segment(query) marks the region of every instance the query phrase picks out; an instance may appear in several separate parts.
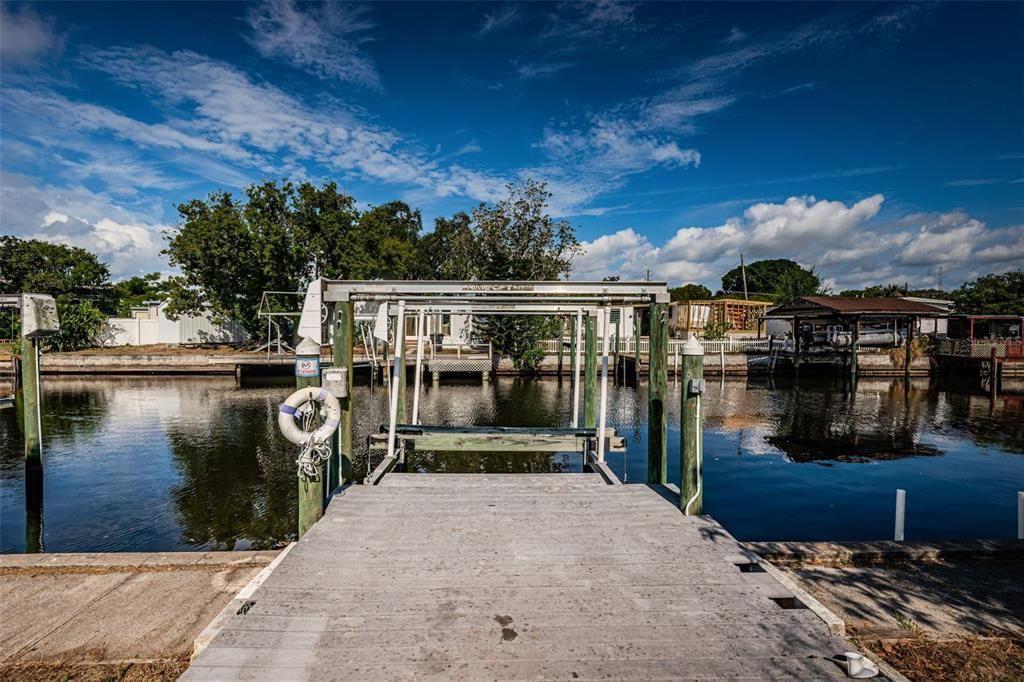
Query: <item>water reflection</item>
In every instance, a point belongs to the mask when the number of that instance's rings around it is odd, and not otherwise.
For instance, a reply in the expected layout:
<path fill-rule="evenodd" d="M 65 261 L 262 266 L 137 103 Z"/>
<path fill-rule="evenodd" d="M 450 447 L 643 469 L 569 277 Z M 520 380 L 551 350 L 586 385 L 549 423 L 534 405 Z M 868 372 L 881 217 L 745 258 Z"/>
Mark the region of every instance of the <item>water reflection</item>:
<path fill-rule="evenodd" d="M 928 380 L 860 380 L 855 391 L 826 380 L 770 385 L 756 381 L 709 381 L 704 403 L 706 412 L 705 471 L 706 509 L 741 539 L 842 539 L 886 537 L 890 530 L 892 489 L 908 488 L 908 537 L 1008 537 L 1014 533 L 1014 495 L 1024 484 L 1024 425 L 1021 396 L 1003 394 L 992 403 L 986 395 L 957 393 Z M 236 389 L 231 379 L 111 378 L 104 379 L 47 377 L 44 383 L 45 511 L 26 515 L 26 476 L 16 410 L 0 410 L 0 550 L 23 551 L 41 541 L 48 551 L 139 551 L 276 546 L 293 538 L 296 521 L 294 450 L 276 431 L 277 405 L 291 392 L 289 387 Z M 571 420 L 571 385 L 569 381 L 501 379 L 482 385 L 478 382 L 425 385 L 420 417 L 425 424 L 566 426 Z M 422 451 L 409 454 L 410 470 L 448 472 L 553 472 L 581 470 L 579 453 L 437 453 Z M 610 466 L 625 481 L 646 481 L 647 385 L 609 388 L 608 422 L 628 439 L 626 453 L 607 453 Z M 355 388 L 354 473 L 361 478 L 382 456 L 368 452 L 367 437 L 385 423 L 388 403 L 381 385 Z M 678 481 L 680 386 L 669 380 L 669 480 Z"/>

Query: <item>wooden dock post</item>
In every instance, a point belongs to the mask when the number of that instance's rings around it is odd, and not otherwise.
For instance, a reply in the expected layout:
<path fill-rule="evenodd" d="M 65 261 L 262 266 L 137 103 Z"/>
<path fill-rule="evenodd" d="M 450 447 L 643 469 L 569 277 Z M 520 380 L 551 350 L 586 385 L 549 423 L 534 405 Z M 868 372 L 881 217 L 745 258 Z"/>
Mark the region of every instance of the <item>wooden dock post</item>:
<path fill-rule="evenodd" d="M 993 343 L 990 354 L 990 358 L 989 369 L 990 397 L 993 402 L 996 399 L 998 394 L 998 381 L 999 371 L 997 349 Z"/>
<path fill-rule="evenodd" d="M 26 531 L 26 553 L 38 553 L 42 551 L 42 507 L 43 487 L 41 425 L 41 387 L 39 383 L 39 357 L 37 352 L 40 339 L 21 338 L 20 385 L 24 447 Z"/>
<path fill-rule="evenodd" d="M 588 313 L 585 319 L 584 328 L 585 333 L 584 344 L 585 363 L 584 372 L 584 428 L 595 428 L 597 419 L 597 343 L 596 314 Z"/>
<path fill-rule="evenodd" d="M 315 478 L 310 478 L 299 472 L 297 485 L 298 493 L 298 535 L 300 539 L 323 515 L 326 484 L 325 479 L 327 472 L 321 464 Z M 296 389 L 320 386 L 320 345 L 308 338 L 302 340 L 296 349 L 295 361 Z"/>
<path fill-rule="evenodd" d="M 570 318 L 571 329 L 570 348 L 570 353 L 571 359 L 570 363 L 572 380 L 571 387 L 574 389 L 578 381 L 578 371 L 577 360 L 578 356 L 577 335 L 577 315 Z"/>
<path fill-rule="evenodd" d="M 353 456 L 352 441 L 353 415 L 353 355 L 354 333 L 354 303 L 346 301 L 335 304 L 335 328 L 333 352 L 333 363 L 336 368 L 347 369 L 348 397 L 340 398 L 341 408 L 341 416 L 336 443 L 337 457 L 332 463 L 334 479 L 341 486 L 351 481 Z"/>
<path fill-rule="evenodd" d="M 649 387 L 648 450 L 648 483 L 667 484 L 667 405 L 668 307 L 666 303 L 657 302 L 650 305 L 649 342 L 649 368 L 648 383 Z M 639 365 L 639 335 L 637 335 L 637 365 Z M 639 319 L 639 310 L 635 310 L 635 316 Z M 635 328 L 639 329 L 640 325 L 636 323 Z"/>
<path fill-rule="evenodd" d="M 681 464 L 680 509 L 691 515 L 698 515 L 702 513 L 702 500 L 703 496 L 702 479 L 703 422 L 700 405 L 703 388 L 703 365 L 704 355 L 702 346 L 696 338 L 691 336 L 683 347 L 683 365 L 681 393 Z"/>
<path fill-rule="evenodd" d="M 38 381 L 39 373 L 37 349 L 38 340 L 22 337 L 21 342 L 21 355 L 20 368 L 22 395 L 24 403 L 23 420 L 24 446 L 24 455 L 27 462 L 32 460 L 41 461 L 41 422 L 40 387 Z"/>

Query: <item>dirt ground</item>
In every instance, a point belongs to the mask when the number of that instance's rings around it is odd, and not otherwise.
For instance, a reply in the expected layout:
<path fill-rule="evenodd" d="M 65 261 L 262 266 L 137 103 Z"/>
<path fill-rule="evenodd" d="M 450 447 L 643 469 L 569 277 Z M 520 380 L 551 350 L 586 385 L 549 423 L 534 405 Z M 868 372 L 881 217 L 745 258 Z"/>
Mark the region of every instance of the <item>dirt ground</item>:
<path fill-rule="evenodd" d="M 1024 672 L 1024 560 L 1012 555 L 1005 557 L 947 559 L 866 566 L 823 567 L 811 566 L 785 568 L 806 590 L 845 621 L 848 635 L 868 652 L 877 655 L 911 680 L 1023 680 Z"/>

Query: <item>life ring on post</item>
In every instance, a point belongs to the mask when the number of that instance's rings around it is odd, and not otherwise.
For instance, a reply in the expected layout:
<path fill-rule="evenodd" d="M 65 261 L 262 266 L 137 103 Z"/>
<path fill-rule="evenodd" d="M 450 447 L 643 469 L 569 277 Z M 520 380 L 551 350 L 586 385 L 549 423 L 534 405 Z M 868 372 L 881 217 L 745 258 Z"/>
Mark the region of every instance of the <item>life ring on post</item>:
<path fill-rule="evenodd" d="M 309 387 L 295 391 L 285 402 L 280 405 L 278 419 L 279 428 L 286 439 L 295 445 L 306 445 L 311 439 L 314 444 L 324 443 L 339 426 L 341 413 L 340 404 L 337 398 L 325 389 L 316 387 Z M 324 423 L 314 432 L 303 431 L 294 417 L 301 407 L 310 402 L 319 402 L 326 415 Z"/>

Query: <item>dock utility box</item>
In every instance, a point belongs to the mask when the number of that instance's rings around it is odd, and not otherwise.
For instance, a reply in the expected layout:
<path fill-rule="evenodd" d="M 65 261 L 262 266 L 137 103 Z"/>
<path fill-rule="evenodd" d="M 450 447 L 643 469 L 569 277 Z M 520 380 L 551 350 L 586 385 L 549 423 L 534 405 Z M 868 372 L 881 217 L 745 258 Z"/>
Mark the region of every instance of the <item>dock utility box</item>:
<path fill-rule="evenodd" d="M 22 294 L 22 335 L 26 338 L 35 338 L 51 336 L 56 334 L 60 331 L 60 327 L 56 304 L 52 296 L 40 294 Z"/>

